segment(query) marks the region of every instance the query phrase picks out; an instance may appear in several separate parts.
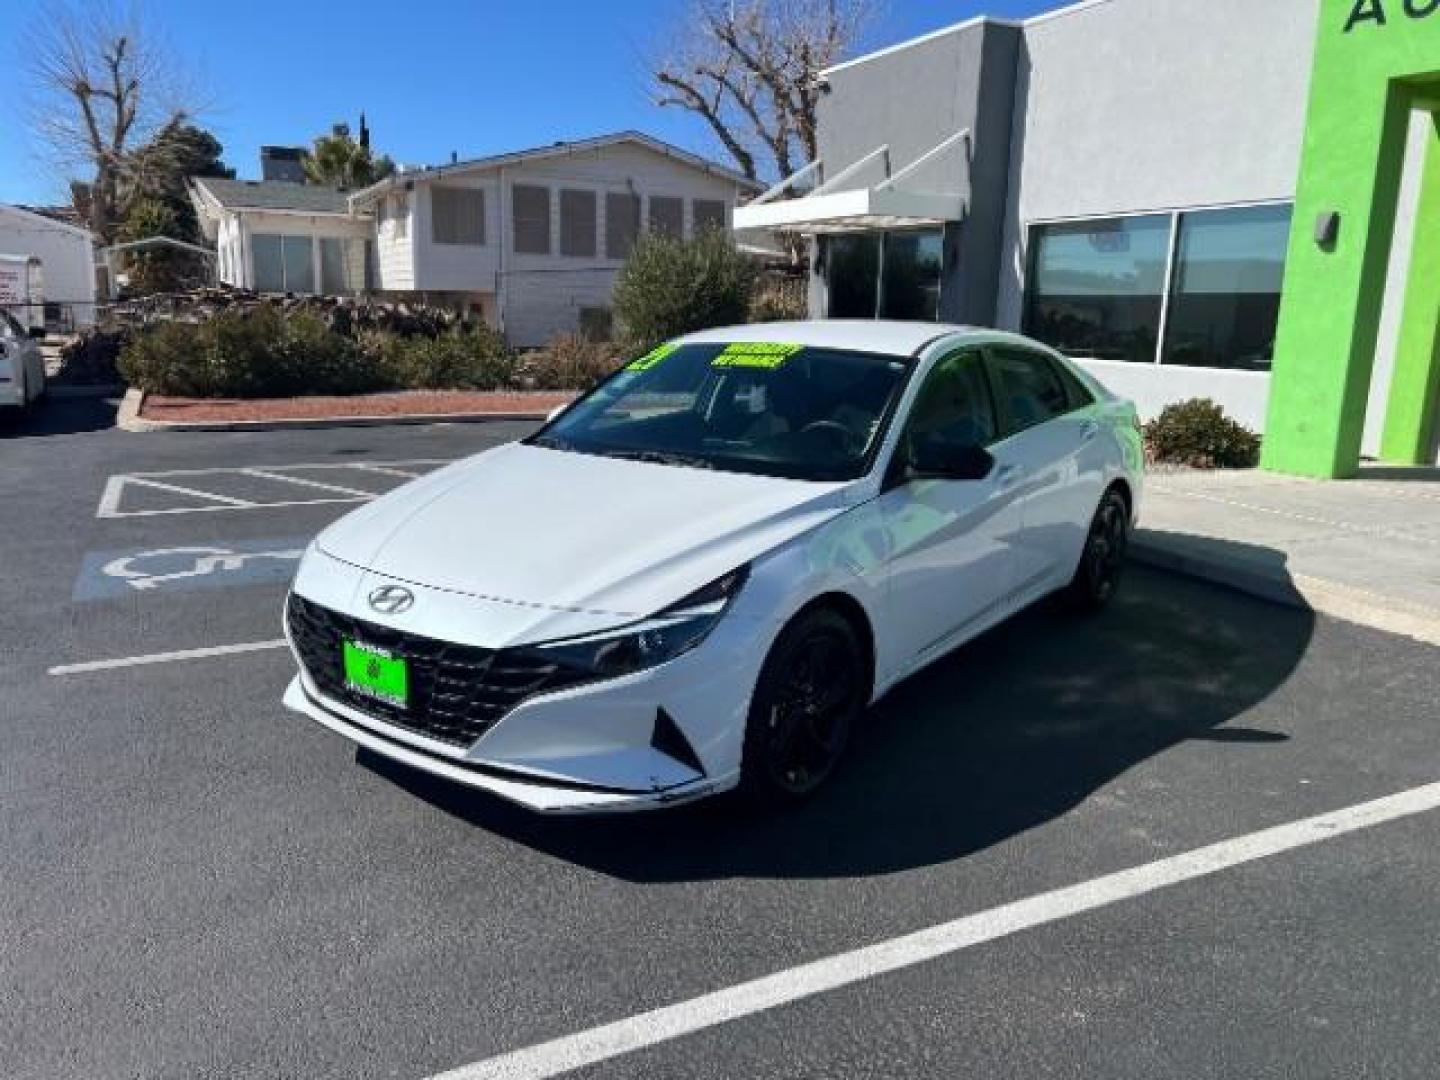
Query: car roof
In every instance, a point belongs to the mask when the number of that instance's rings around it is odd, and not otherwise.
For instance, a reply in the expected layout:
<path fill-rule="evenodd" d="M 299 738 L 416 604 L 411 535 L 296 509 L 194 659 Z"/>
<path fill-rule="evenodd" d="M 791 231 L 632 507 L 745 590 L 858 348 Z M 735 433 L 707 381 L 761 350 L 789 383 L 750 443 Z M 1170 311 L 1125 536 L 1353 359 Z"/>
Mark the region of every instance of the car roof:
<path fill-rule="evenodd" d="M 841 349 L 908 357 L 913 356 L 930 343 L 957 335 L 991 333 L 976 327 L 935 323 L 870 320 L 814 320 L 751 324 L 717 328 L 687 335 L 678 341 L 687 344 L 725 343 L 738 341 L 797 344 L 811 347 Z"/>

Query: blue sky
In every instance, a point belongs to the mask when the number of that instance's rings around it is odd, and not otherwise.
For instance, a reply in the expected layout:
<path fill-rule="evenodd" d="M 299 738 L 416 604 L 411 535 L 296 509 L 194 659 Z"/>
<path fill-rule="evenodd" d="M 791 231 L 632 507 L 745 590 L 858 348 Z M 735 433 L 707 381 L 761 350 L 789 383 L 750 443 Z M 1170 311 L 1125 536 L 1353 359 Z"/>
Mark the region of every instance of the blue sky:
<path fill-rule="evenodd" d="M 367 112 L 376 147 L 404 164 L 439 163 L 456 150 L 462 158 L 633 127 L 723 160 L 700 120 L 678 110 L 656 108 L 647 97 L 643 61 L 656 41 L 685 8 L 683 0 L 414 0 L 257 0 L 221 5 L 184 0 L 147 0 L 148 23 L 160 28 L 174 51 L 193 65 L 215 105 L 204 121 L 226 146 L 226 160 L 245 178 L 257 175 L 260 143 L 305 144 L 336 122 Z M 24 67 L 14 35 L 6 33 L 0 55 L 0 116 L 0 202 L 64 201 L 64 187 L 20 124 L 22 110 L 7 106 L 25 95 Z M 880 47 L 984 13 L 1002 17 L 1023 16 L 1058 6 L 1058 0 L 889 0 L 865 46 Z M 44 8 L 44 0 L 4 0 L 9 25 L 22 27 Z"/>

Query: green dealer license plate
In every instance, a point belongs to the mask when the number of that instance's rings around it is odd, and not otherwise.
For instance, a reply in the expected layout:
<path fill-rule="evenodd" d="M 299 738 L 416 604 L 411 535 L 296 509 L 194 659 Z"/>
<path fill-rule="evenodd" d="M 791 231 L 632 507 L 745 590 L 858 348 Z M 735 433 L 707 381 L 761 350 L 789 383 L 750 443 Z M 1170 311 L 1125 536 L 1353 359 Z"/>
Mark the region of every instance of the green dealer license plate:
<path fill-rule="evenodd" d="M 343 645 L 344 674 L 347 686 L 354 691 L 395 706 L 404 707 L 408 704 L 408 672 L 406 661 L 383 650 L 347 640 Z"/>

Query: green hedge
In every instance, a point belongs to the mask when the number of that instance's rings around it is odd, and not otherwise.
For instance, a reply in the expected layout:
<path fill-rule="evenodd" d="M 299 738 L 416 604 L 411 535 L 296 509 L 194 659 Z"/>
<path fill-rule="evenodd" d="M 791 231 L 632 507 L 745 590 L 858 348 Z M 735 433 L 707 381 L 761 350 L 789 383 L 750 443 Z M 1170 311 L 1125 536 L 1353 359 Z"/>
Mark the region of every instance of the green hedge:
<path fill-rule="evenodd" d="M 241 312 L 223 312 L 203 322 L 159 322 L 138 333 L 120 354 L 118 367 L 125 380 L 151 393 L 180 396 L 257 398 L 308 395 L 348 395 L 400 389 L 506 389 L 516 385 L 516 360 L 499 335 L 486 328 L 449 330 L 433 338 L 370 331 L 355 338 L 332 329 L 324 320 L 307 313 L 284 314 L 268 306 Z"/>

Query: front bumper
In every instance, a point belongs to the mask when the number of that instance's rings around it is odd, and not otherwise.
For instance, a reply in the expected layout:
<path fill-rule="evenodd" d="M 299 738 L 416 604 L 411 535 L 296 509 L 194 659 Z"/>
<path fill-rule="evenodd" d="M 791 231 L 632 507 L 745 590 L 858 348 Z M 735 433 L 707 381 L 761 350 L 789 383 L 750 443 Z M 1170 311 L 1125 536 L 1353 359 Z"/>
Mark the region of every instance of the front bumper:
<path fill-rule="evenodd" d="M 303 676 L 298 674 L 288 686 L 283 699 L 284 705 L 367 749 L 408 766 L 489 793 L 538 812 L 560 814 L 608 813 L 662 808 L 717 794 L 735 785 L 739 774 L 720 781 L 704 777 L 658 790 L 639 792 L 611 790 L 579 781 L 557 781 L 470 761 L 446 759 L 414 748 L 380 733 L 381 724 L 367 718 L 363 724 L 354 719 L 357 714 L 339 703 L 325 701 L 307 685 Z"/>

